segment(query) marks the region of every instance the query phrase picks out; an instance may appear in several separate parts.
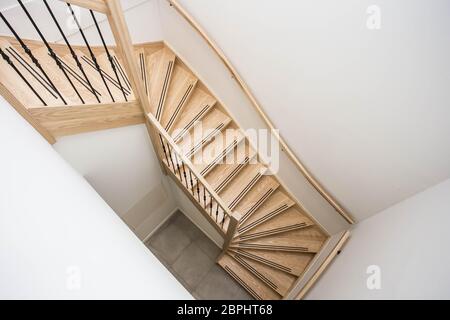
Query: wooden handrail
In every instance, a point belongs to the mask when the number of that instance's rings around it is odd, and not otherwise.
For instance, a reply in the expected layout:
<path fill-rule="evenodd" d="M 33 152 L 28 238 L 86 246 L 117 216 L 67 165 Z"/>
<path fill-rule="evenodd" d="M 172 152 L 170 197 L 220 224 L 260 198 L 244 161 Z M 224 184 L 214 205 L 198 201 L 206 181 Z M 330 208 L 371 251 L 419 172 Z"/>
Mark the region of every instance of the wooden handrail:
<path fill-rule="evenodd" d="M 107 5 L 104 0 L 60 0 L 60 1 L 74 5 L 97 12 L 105 14 L 109 14 L 109 10 Z"/>
<path fill-rule="evenodd" d="M 223 201 L 220 196 L 216 193 L 212 187 L 195 167 L 189 158 L 185 156 L 173 139 L 161 125 L 152 113 L 147 113 L 146 116 L 149 121 L 158 134 L 160 134 L 169 144 L 172 149 L 193 174 L 197 180 L 201 183 L 211 196 L 219 205 L 230 220 L 229 226 L 227 230 L 227 235 L 231 234 L 232 235 L 234 234 L 234 230 L 237 226 L 238 220 L 239 220 L 238 216 L 233 213 Z M 229 245 L 228 244 L 231 238 L 225 237 L 225 245 Z"/>
<path fill-rule="evenodd" d="M 355 222 L 354 218 L 331 196 L 302 163 L 280 134 L 275 130 L 275 126 L 264 111 L 260 104 L 250 89 L 217 44 L 210 38 L 204 30 L 180 4 L 177 0 L 167 0 L 174 9 L 194 28 L 216 54 L 231 74 L 250 101 L 255 109 L 278 140 L 282 149 L 298 169 L 317 191 L 349 224 L 354 224 Z"/>

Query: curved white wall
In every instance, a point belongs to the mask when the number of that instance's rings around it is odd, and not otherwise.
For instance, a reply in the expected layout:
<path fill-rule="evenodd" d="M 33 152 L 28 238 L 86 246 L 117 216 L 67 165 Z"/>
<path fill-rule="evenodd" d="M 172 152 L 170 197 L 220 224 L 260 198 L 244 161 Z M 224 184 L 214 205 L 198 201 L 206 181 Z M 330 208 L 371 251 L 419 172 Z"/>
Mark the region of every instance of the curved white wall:
<path fill-rule="evenodd" d="M 343 249 L 305 298 L 310 299 L 450 299 L 450 236 L 448 229 L 450 222 L 450 179 L 444 182 L 391 207 L 376 215 L 358 224 L 352 232 L 350 239 Z M 377 282 L 380 287 L 373 287 Z M 375 265 L 377 269 L 368 268 Z"/>
<path fill-rule="evenodd" d="M 422 0 L 376 0 L 315 1 L 271 0 L 225 1 L 220 0 L 179 0 L 220 46 L 243 77 L 289 144 L 315 176 L 341 201 L 357 219 L 364 219 L 422 190 L 450 177 L 450 92 L 448 88 L 450 69 L 450 48 L 448 40 L 450 36 L 449 2 L 445 0 L 430 1 Z M 381 10 L 381 30 L 366 29 L 367 9 L 371 5 L 378 5 Z"/>
<path fill-rule="evenodd" d="M 0 299 L 20 298 L 33 299 L 192 299 L 190 295 L 128 228 L 81 176 L 70 167 L 34 129 L 0 97 L 0 144 L 1 148 L 0 167 Z"/>

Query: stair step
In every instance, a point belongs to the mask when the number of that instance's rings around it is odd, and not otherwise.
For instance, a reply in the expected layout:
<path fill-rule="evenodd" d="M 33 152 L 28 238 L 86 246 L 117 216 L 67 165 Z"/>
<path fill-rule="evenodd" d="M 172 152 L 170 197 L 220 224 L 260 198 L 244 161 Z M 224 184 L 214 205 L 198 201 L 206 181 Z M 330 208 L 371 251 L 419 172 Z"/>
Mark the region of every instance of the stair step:
<path fill-rule="evenodd" d="M 42 47 L 33 51 L 33 54 L 42 66 L 48 76 L 61 94 L 62 94 L 68 105 L 78 105 L 82 103 L 77 95 L 75 91 L 70 84 L 64 74 L 56 64 L 55 60 L 49 55 L 46 47 Z M 77 83 L 77 81 L 73 81 L 73 77 L 69 74 L 68 75 L 73 82 L 75 86 L 79 91 L 80 95 L 83 97 L 90 95 L 87 90 Z"/>
<path fill-rule="evenodd" d="M 118 68 L 116 68 L 117 78 L 106 53 L 97 56 L 97 61 L 101 69 L 101 70 L 105 72 L 105 79 L 112 94 L 115 102 L 123 102 L 128 101 L 135 100 L 134 96 L 131 90 L 127 88 L 125 83 L 120 77 Z M 114 57 L 116 53 L 112 50 L 109 50 L 111 56 Z M 123 93 L 121 88 L 123 87 L 124 93 Z M 124 94 L 125 92 L 126 98 L 125 100 Z M 98 77 L 100 75 L 97 73 Z"/>
<path fill-rule="evenodd" d="M 300 276 L 304 271 L 314 257 L 312 254 L 308 253 L 289 252 L 283 251 L 259 250 L 251 249 L 232 249 L 241 255 L 253 260 L 258 261 L 279 270 L 284 271 L 291 274 L 296 276 Z"/>
<path fill-rule="evenodd" d="M 266 196 L 255 199 L 255 204 L 240 208 L 238 212 L 240 213 L 242 217 L 239 225 L 237 229 L 239 233 L 243 233 L 270 219 L 286 210 L 294 205 L 294 201 L 287 196 L 280 190 L 277 190 L 272 193 L 270 193 Z"/>
<path fill-rule="evenodd" d="M 315 253 L 319 251 L 326 238 L 312 226 L 307 228 L 294 230 L 279 234 L 272 235 L 262 238 L 252 239 L 244 241 L 232 241 L 232 247 L 237 248 L 257 249 L 266 250 L 276 250 L 294 252 L 308 252 Z"/>
<path fill-rule="evenodd" d="M 163 114 L 161 119 L 161 123 L 164 128 L 168 131 L 173 126 L 185 105 L 194 91 L 196 85 L 198 80 L 191 74 L 179 66 L 175 65 L 172 77 L 171 84 L 168 91 L 166 102 L 166 106 Z"/>
<path fill-rule="evenodd" d="M 36 66 L 32 63 L 28 57 L 24 55 L 21 51 L 17 50 L 8 42 L 6 40 L 0 39 L 0 46 L 6 55 L 8 55 L 14 65 L 21 73 L 48 106 L 57 105 L 62 105 L 63 103 L 56 94 L 56 93 L 47 82 L 45 78 Z M 25 106 L 42 106 L 44 105 L 12 67 L 8 65 L 6 61 L 0 57 L 0 78 L 2 83 L 9 91 L 14 93 L 15 97 Z"/>
<path fill-rule="evenodd" d="M 167 48 L 165 48 L 160 51 L 149 56 L 147 60 L 147 68 L 150 86 L 149 95 L 151 111 L 159 121 L 162 115 L 170 84 L 175 62 L 175 55 Z M 158 52 L 159 54 L 159 59 L 155 62 L 153 58 L 158 58 Z"/>
<path fill-rule="evenodd" d="M 214 105 L 216 104 L 216 100 L 214 98 L 197 87 L 194 91 L 186 105 L 183 109 L 180 116 L 172 127 L 169 131 L 175 142 L 180 141 L 194 126 L 197 122 L 202 120 L 211 110 Z"/>
<path fill-rule="evenodd" d="M 219 195 L 228 207 L 232 210 L 240 203 L 245 196 L 255 185 L 263 176 L 267 169 L 263 165 L 259 164 L 247 164 L 242 170 L 219 194 Z"/>
<path fill-rule="evenodd" d="M 238 213 L 240 217 L 240 221 L 246 218 L 245 215 L 255 211 L 256 210 L 269 199 L 271 195 L 275 192 L 279 186 L 278 182 L 275 178 L 270 175 L 264 175 L 258 182 L 250 191 L 240 203 L 235 207 L 234 211 Z"/>
<path fill-rule="evenodd" d="M 279 294 L 268 286 L 256 276 L 240 264 L 234 258 L 227 254 L 225 254 L 219 258 L 218 263 L 221 266 L 243 287 L 256 299 L 261 300 L 278 300 L 282 298 Z"/>
<path fill-rule="evenodd" d="M 232 149 L 233 154 L 230 157 L 231 152 L 217 161 L 217 159 L 223 155 L 223 153 L 219 154 L 219 156 L 213 157 L 213 160 L 206 169 L 209 167 L 214 166 L 210 171 L 204 170 L 205 178 L 217 193 L 224 189 L 233 178 L 237 176 L 248 163 L 253 163 L 256 153 L 246 142 L 235 139 L 233 144 L 229 147 L 237 146 Z M 245 137 L 241 136 L 242 140 Z M 225 149 L 225 153 L 228 149 Z"/>
<path fill-rule="evenodd" d="M 103 80 L 95 65 L 91 59 L 90 55 L 85 55 L 82 51 L 75 49 L 75 52 L 78 57 L 81 64 L 89 80 L 96 91 L 101 102 L 102 103 L 112 103 L 111 97 L 106 86 L 107 85 L 110 89 L 113 96 L 117 93 L 112 87 L 110 75 L 104 75 L 107 73 L 104 69 L 102 72 L 106 85 Z M 73 70 L 79 70 L 73 63 L 69 54 L 63 57 L 64 61 L 70 65 Z M 95 96 L 89 91 L 89 99 L 97 102 Z M 81 75 L 81 70 L 76 74 Z M 123 94 L 120 91 L 119 94 Z"/>
<path fill-rule="evenodd" d="M 274 234 L 281 233 L 293 230 L 304 228 L 313 225 L 314 223 L 297 209 L 298 208 L 292 207 L 288 209 L 268 220 L 249 229 L 242 233 L 236 233 L 235 239 L 241 241 L 262 237 Z"/>
<path fill-rule="evenodd" d="M 234 153 L 240 152 L 241 146 L 245 137 L 243 135 L 240 131 L 236 130 L 226 130 L 225 134 L 218 136 L 205 147 L 202 151 L 201 157 L 196 157 L 194 164 L 199 172 L 204 176 L 207 176 L 213 170 L 222 163 L 230 160 Z"/>
<path fill-rule="evenodd" d="M 240 254 L 235 250 L 231 250 L 230 253 L 235 259 L 249 271 L 259 278 L 262 281 L 282 296 L 285 296 L 291 286 L 292 286 L 297 277 L 273 267 L 267 265 L 258 261 L 250 259 Z"/>
<path fill-rule="evenodd" d="M 194 157 L 194 163 L 201 163 L 202 159 L 202 150 L 218 135 L 226 136 L 224 131 L 231 122 L 231 118 L 227 116 L 218 109 L 214 109 L 200 121 L 191 129 L 190 133 L 177 143 L 184 154 L 188 157 Z"/>

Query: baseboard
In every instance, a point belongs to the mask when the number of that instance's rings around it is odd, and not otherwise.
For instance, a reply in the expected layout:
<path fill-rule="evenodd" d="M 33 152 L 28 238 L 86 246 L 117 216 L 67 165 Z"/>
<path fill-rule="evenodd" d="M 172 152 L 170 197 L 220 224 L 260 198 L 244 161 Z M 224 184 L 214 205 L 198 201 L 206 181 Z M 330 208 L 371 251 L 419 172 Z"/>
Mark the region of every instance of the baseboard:
<path fill-rule="evenodd" d="M 171 212 L 148 234 L 142 241 L 144 243 L 148 241 L 152 235 L 162 227 L 177 211 L 183 212 L 177 207 Z"/>

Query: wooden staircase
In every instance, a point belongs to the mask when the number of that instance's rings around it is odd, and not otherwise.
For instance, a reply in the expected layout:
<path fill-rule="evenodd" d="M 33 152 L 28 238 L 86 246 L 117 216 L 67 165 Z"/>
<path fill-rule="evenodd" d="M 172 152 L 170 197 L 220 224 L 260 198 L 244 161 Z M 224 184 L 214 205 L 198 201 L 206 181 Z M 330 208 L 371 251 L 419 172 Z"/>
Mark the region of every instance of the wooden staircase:
<path fill-rule="evenodd" d="M 25 41 L 27 46 L 42 65 L 42 71 L 23 50 L 23 45 L 13 37 L 1 37 L 0 41 L 3 57 L 0 61 L 0 93 L 50 142 L 59 136 L 141 123 L 146 123 L 152 141 L 164 172 L 172 178 L 210 223 L 224 238 L 224 250 L 216 262 L 256 299 L 284 299 L 311 264 L 328 239 L 328 235 L 302 207 L 264 163 L 260 155 L 228 110 L 186 64 L 166 44 L 158 43 L 133 46 L 124 39 L 120 38 L 120 47 L 97 47 L 74 46 L 72 51 L 65 45 L 50 44 L 64 71 L 48 53 L 48 48 L 38 41 Z M 119 20 L 117 2 L 110 1 L 112 7 L 94 6 L 99 10 L 110 13 L 110 21 Z M 119 22 L 112 29 L 124 32 L 124 26 Z M 74 54 L 79 58 L 79 64 L 74 59 Z M 87 6 L 86 2 L 74 1 Z"/>
<path fill-rule="evenodd" d="M 278 180 L 269 170 L 229 112 L 185 64 L 166 47 L 145 57 L 148 64 L 141 64 L 141 73 L 149 75 L 147 81 L 154 90 L 149 95 L 153 105 L 160 107 L 152 111 L 155 120 L 165 129 L 177 148 L 192 164 L 194 169 L 208 184 L 238 220 L 238 224 L 226 249 L 219 258 L 217 262 L 256 299 L 283 299 L 328 238 L 314 221 L 289 194 Z M 178 173 L 177 165 L 171 166 L 170 155 L 164 163 L 168 172 L 184 190 L 187 195 L 195 194 L 196 180 L 192 185 L 183 183 L 184 175 Z M 199 207 L 209 218 L 209 199 L 204 204 L 200 196 Z M 159 70 L 159 75 L 152 75 L 155 70 Z M 211 222 L 216 221 L 213 213 Z"/>

